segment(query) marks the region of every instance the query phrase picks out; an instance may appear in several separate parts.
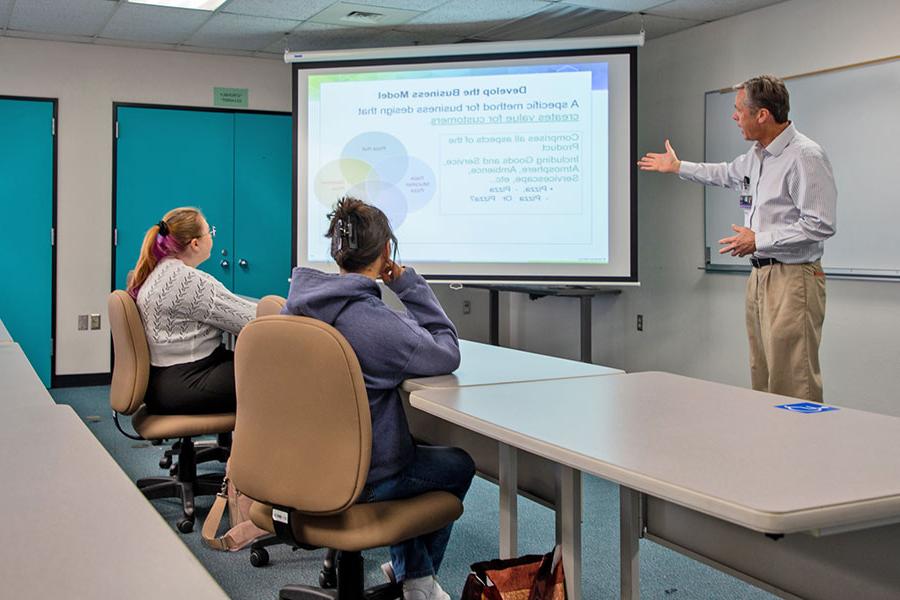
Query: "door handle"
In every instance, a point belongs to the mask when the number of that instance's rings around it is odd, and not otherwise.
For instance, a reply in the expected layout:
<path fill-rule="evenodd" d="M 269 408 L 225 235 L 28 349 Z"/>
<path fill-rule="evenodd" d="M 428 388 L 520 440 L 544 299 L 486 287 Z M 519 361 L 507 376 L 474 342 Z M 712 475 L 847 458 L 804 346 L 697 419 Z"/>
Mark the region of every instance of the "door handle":
<path fill-rule="evenodd" d="M 228 260 L 223 259 L 220 263 L 220 266 L 224 269 L 225 269 L 229 268 L 230 264 Z"/>
<path fill-rule="evenodd" d="M 247 268 L 249 264 L 248 261 L 242 258 L 240 259 L 239 260 L 239 266 L 243 268 Z"/>

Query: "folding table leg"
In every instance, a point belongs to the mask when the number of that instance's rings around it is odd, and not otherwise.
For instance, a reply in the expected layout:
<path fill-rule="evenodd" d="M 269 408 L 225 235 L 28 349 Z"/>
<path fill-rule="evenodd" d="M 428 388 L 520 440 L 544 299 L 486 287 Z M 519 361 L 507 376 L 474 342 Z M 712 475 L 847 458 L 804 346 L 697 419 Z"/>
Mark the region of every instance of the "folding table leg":
<path fill-rule="evenodd" d="M 620 599 L 625 600 L 640 600 L 639 555 L 639 540 L 641 532 L 640 509 L 641 498 L 640 493 L 624 486 L 620 486 Z"/>
<path fill-rule="evenodd" d="M 581 600 L 581 585 L 582 551 L 581 536 L 582 500 L 581 471 L 560 465 L 559 470 L 559 496 L 557 502 L 557 539 L 562 543 L 563 562 L 566 578 L 566 586 L 569 600 Z"/>
<path fill-rule="evenodd" d="M 500 558 L 509 558 L 517 556 L 517 449 L 503 443 L 499 443 L 499 473 L 500 495 Z"/>

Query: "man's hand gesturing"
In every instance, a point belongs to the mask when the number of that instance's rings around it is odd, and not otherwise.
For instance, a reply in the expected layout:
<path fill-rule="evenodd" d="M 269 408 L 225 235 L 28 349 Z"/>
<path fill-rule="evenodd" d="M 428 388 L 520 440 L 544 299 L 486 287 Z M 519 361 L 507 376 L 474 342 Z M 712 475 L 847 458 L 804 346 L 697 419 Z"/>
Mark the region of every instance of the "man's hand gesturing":
<path fill-rule="evenodd" d="M 678 158 L 668 139 L 665 140 L 666 153 L 648 153 L 638 161 L 638 165 L 641 170 L 648 171 L 656 171 L 666 173 L 679 173 L 681 161 Z"/>

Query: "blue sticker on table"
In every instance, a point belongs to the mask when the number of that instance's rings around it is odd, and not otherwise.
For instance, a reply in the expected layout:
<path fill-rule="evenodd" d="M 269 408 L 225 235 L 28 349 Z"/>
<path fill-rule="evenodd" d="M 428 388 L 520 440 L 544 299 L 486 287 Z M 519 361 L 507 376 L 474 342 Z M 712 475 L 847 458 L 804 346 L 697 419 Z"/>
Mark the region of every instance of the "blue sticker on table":
<path fill-rule="evenodd" d="M 838 408 L 817 403 L 811 402 L 801 402 L 795 403 L 777 405 L 774 407 L 798 413 L 807 414 L 821 413 L 838 410 Z"/>

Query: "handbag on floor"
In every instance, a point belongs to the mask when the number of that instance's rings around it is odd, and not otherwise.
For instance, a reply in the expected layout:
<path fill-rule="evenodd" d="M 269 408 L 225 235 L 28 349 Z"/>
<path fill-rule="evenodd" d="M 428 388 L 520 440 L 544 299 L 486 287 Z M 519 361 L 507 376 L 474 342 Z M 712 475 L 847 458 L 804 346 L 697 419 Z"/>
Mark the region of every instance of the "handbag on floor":
<path fill-rule="evenodd" d="M 254 501 L 237 490 L 227 474 L 230 461 L 226 465 L 226 471 L 222 487 L 215 500 L 204 522 L 201 533 L 203 541 L 210 548 L 222 551 L 237 551 L 249 545 L 259 538 L 270 533 L 256 526 L 250 519 L 250 508 Z M 227 507 L 229 518 L 229 530 L 221 536 L 215 537 Z"/>
<path fill-rule="evenodd" d="M 511 559 L 498 559 L 473 564 L 464 586 L 461 600 L 566 600 L 565 578 L 561 556 L 561 548 L 557 545 L 553 551 L 545 555 L 528 555 Z"/>

